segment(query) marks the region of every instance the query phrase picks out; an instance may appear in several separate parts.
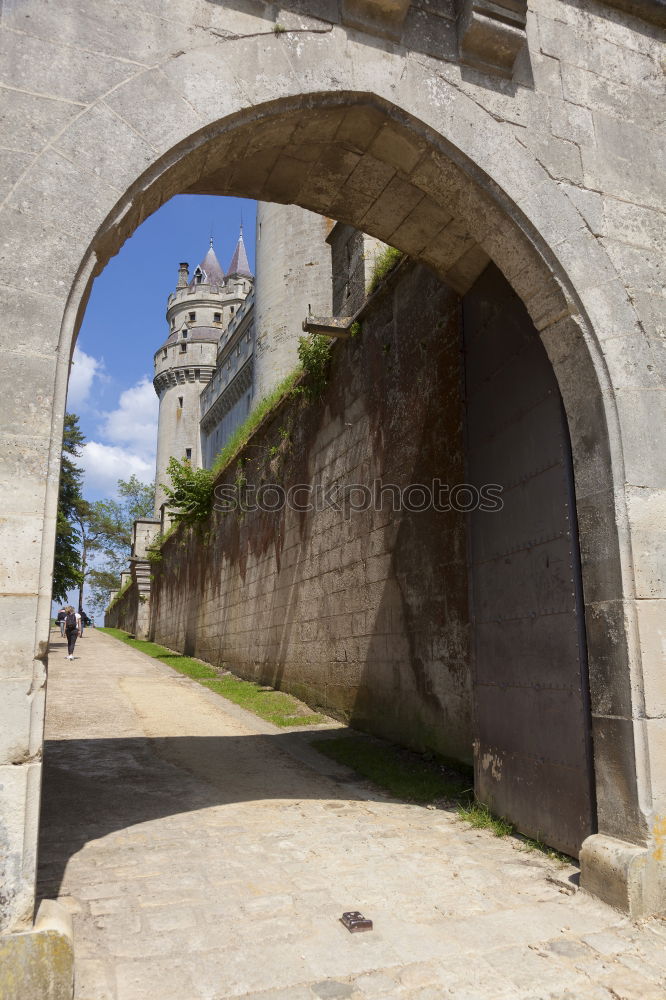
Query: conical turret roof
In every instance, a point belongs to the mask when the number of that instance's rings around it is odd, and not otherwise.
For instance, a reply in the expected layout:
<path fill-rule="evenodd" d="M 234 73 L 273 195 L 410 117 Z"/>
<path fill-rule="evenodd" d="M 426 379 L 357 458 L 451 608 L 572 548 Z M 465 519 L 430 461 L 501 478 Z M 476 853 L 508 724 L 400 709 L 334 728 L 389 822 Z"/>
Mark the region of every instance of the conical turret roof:
<path fill-rule="evenodd" d="M 231 276 L 236 276 L 253 277 L 250 267 L 243 238 L 243 229 L 241 224 L 239 236 L 233 256 L 229 266 L 228 273 Z"/>
<path fill-rule="evenodd" d="M 225 276 L 217 257 L 213 248 L 213 240 L 211 236 L 209 249 L 201 263 L 195 271 L 189 286 L 191 288 L 200 283 L 204 283 L 209 285 L 222 287 L 225 282 Z"/>

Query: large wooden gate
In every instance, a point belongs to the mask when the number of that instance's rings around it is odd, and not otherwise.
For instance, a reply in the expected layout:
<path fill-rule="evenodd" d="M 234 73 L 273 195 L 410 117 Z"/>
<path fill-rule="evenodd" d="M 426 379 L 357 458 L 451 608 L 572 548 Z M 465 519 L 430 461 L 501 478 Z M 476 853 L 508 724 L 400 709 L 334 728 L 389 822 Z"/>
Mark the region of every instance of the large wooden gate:
<path fill-rule="evenodd" d="M 594 831 L 595 820 L 586 647 L 570 443 L 560 394 L 550 362 L 525 308 L 497 269 L 489 267 L 464 299 L 463 308 L 469 481 L 477 486 L 493 483 L 502 486 L 503 509 L 493 512 L 477 508 L 470 516 L 471 597 L 475 653 L 476 743 L 476 795 L 495 812 L 511 820 L 519 830 L 573 856 L 577 855 L 583 839 Z"/>

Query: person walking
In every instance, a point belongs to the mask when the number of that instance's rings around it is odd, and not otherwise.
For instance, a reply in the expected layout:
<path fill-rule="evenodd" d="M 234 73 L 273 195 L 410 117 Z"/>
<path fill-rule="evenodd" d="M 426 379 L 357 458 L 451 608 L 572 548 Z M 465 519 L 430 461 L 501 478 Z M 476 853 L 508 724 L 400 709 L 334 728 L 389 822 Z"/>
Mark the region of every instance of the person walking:
<path fill-rule="evenodd" d="M 70 661 L 74 659 L 74 650 L 77 638 L 80 633 L 81 623 L 81 619 L 79 614 L 75 612 L 73 606 L 68 606 L 66 610 L 65 627 L 65 631 L 68 647 L 68 652 L 67 657 Z"/>
<path fill-rule="evenodd" d="M 65 638 L 65 622 L 67 611 L 65 608 L 61 608 L 57 613 L 56 620 L 60 627 L 61 635 L 62 638 Z"/>
<path fill-rule="evenodd" d="M 90 618 L 82 608 L 80 612 L 81 618 L 81 637 L 83 637 L 84 628 L 88 628 L 91 627 L 92 622 Z"/>

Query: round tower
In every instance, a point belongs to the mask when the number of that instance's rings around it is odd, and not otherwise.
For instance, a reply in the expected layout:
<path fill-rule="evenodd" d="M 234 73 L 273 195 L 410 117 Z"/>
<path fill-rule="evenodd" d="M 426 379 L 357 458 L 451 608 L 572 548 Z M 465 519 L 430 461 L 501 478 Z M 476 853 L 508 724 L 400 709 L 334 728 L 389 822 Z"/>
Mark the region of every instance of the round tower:
<path fill-rule="evenodd" d="M 303 335 L 302 324 L 309 310 L 316 315 L 331 315 L 332 298 L 330 249 L 325 240 L 333 224 L 331 220 L 293 205 L 258 202 L 257 210 L 255 317 L 254 385 L 253 398 L 257 401 L 267 395 L 298 363 L 297 351 L 299 339 Z"/>
<path fill-rule="evenodd" d="M 215 254 L 212 238 L 208 252 L 190 279 L 188 263 L 180 263 L 176 289 L 168 298 L 166 317 L 169 328 L 169 336 L 154 355 L 154 385 L 159 401 L 156 471 L 155 512 L 157 518 L 166 499 L 163 484 L 168 482 L 167 468 L 171 457 L 189 460 L 194 467 L 201 467 L 200 408 L 200 393 L 214 372 L 219 338 L 251 288 L 251 279 L 237 272 L 226 277 Z"/>

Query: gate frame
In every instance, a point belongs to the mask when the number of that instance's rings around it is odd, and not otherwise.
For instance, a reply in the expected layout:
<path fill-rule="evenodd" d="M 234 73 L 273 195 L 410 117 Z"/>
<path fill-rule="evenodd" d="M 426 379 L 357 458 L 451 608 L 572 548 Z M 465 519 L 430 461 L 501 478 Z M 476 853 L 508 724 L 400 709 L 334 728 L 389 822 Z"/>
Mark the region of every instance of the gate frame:
<path fill-rule="evenodd" d="M 302 128 L 301 155 L 311 149 L 315 137 L 330 145 L 333 177 L 336 157 L 365 155 L 360 132 L 344 141 L 330 137 L 330 124 L 374 119 L 385 141 L 374 151 L 397 172 L 405 205 L 416 189 L 441 211 L 447 207 L 455 217 L 419 254 L 396 226 L 395 202 L 382 206 L 378 188 L 371 224 L 359 210 L 335 216 L 398 246 L 429 265 L 460 291 L 489 259 L 494 260 L 529 311 L 550 357 L 565 405 L 573 453 L 590 660 L 599 832 L 586 840 L 581 856 L 583 887 L 635 915 L 663 910 L 666 898 L 662 845 L 666 821 L 658 814 L 666 805 L 666 777 L 657 770 L 661 731 L 645 713 L 644 672 L 660 667 L 638 627 L 636 573 L 645 514 L 627 485 L 624 446 L 646 429 L 647 414 L 619 407 L 613 381 L 627 357 L 604 351 L 607 337 L 631 351 L 645 342 L 642 327 L 606 252 L 586 228 L 571 201 L 526 148 L 508 137 L 480 106 L 418 61 L 353 43 L 338 29 L 331 29 L 326 45 L 294 46 L 286 69 L 278 38 L 241 37 L 225 43 L 225 58 L 213 65 L 210 46 L 176 54 L 168 65 L 143 72 L 144 114 L 158 121 L 169 113 L 163 78 L 192 101 L 192 82 L 216 73 L 216 86 L 197 110 L 204 124 L 193 132 L 189 121 L 177 141 L 172 131 L 147 166 L 137 153 L 123 194 L 109 184 L 97 191 L 94 209 L 84 197 L 89 175 L 77 162 L 67 163 L 53 179 L 53 159 L 39 156 L 18 181 L 15 197 L 35 189 L 44 191 L 41 226 L 28 217 L 7 230 L 8 252 L 27 274 L 46 234 L 50 271 L 66 293 L 62 314 L 40 315 L 34 300 L 24 311 L 24 323 L 40 340 L 30 358 L 6 352 L 24 411 L 35 397 L 51 417 L 46 433 L 42 422 L 24 466 L 44 465 L 49 440 L 47 481 L 26 471 L 22 482 L 30 506 L 8 502 L 6 524 L 20 567 L 7 584 L 8 618 L 17 620 L 17 632 L 5 653 L 20 687 L 9 707 L 12 784 L 7 801 L 10 897 L 3 920 L 8 929 L 24 927 L 32 919 L 51 583 L 62 432 L 71 355 L 93 280 L 138 224 L 175 193 L 186 191 L 237 194 L 290 203 L 328 215 L 336 204 L 337 189 L 290 193 L 279 170 L 269 169 L 257 191 L 246 177 L 268 147 L 300 168 L 291 138 Z M 80 149 L 102 150 L 109 122 L 93 110 L 85 110 L 68 127 Z M 260 73 L 242 93 L 237 83 L 247 65 L 281 68 L 281 73 Z M 66 213 L 72 219 L 66 247 L 58 245 L 53 224 Z M 240 184 L 226 166 L 250 133 L 253 139 L 246 158 L 233 160 Z M 363 72 L 354 72 L 354 44 L 362 50 Z"/>

